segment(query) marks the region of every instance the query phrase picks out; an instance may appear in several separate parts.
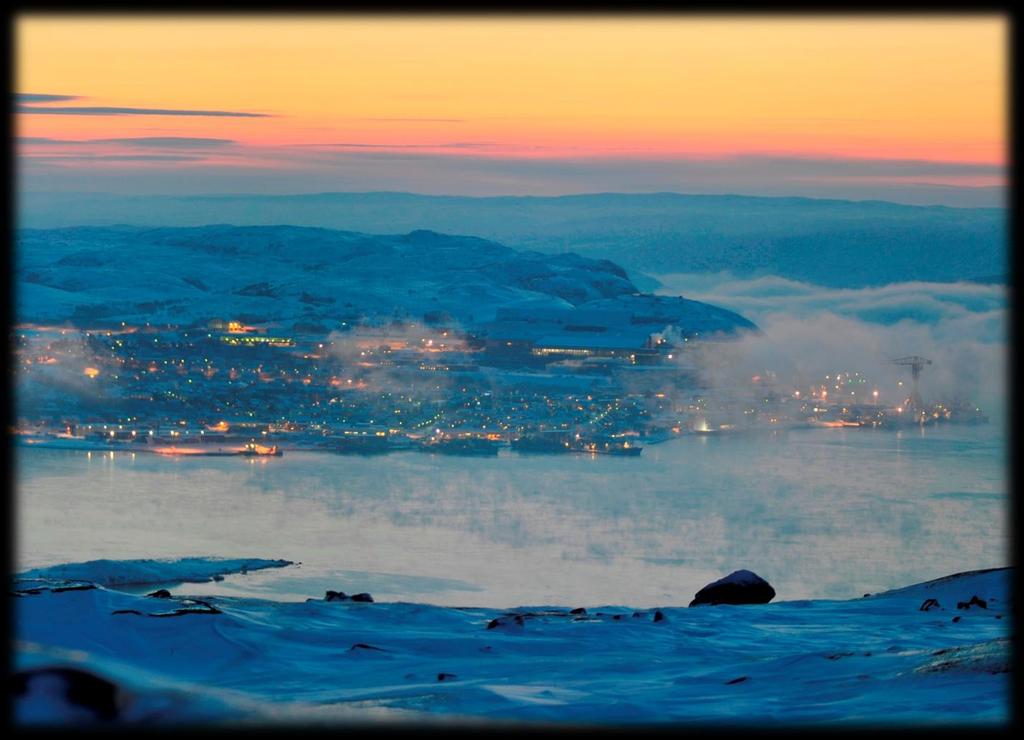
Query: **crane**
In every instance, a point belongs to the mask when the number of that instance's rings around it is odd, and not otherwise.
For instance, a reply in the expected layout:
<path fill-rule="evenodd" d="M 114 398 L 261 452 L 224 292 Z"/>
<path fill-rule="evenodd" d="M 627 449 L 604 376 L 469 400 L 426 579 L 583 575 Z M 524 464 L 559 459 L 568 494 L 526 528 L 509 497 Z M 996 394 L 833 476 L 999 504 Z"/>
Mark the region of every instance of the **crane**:
<path fill-rule="evenodd" d="M 908 366 L 911 368 L 913 383 L 912 390 L 908 406 L 918 412 L 922 410 L 924 405 L 918 391 L 918 381 L 922 370 L 925 365 L 931 365 L 932 361 L 923 357 L 915 355 L 893 359 L 893 363 L 897 365 Z"/>

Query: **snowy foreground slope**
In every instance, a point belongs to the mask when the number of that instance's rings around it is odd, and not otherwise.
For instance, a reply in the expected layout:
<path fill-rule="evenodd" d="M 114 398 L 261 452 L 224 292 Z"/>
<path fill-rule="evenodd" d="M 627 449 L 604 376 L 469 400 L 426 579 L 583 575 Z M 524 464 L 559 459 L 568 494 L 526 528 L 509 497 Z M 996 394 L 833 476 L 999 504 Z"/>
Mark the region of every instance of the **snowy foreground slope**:
<path fill-rule="evenodd" d="M 1007 722 L 1010 714 L 1011 568 L 966 573 L 870 597 L 846 601 L 783 601 L 759 606 L 669 607 L 636 611 L 627 607 L 527 607 L 510 610 L 438 607 L 425 604 L 324 601 L 319 594 L 302 604 L 222 597 L 187 600 L 188 586 L 177 587 L 168 599 L 43 577 L 20 577 L 13 582 L 16 647 L 14 662 L 15 720 L 20 723 L 371 722 L 533 722 L 569 724 L 732 723 L 918 724 Z M 113 583 L 114 561 L 102 561 L 95 579 Z M 167 583 L 183 580 L 168 563 L 164 569 Z M 226 561 L 215 561 L 207 573 L 223 573 Z M 188 577 L 203 569 L 190 561 Z M 926 598 L 940 605 L 922 611 Z"/>

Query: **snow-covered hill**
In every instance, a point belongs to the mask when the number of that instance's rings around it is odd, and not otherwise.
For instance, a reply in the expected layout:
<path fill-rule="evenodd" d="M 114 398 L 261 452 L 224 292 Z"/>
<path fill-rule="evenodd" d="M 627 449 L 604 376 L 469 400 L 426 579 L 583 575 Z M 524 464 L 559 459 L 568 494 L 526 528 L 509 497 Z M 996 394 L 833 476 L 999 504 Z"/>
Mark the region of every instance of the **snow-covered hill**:
<path fill-rule="evenodd" d="M 19 231 L 16 251 L 17 317 L 19 321 L 64 322 L 86 325 L 119 321 L 188 324 L 219 318 L 252 322 L 300 322 L 336 328 L 341 321 L 366 316 L 440 319 L 470 325 L 491 320 L 499 308 L 570 308 L 598 301 L 605 308 L 621 299 L 643 300 L 623 269 L 610 261 L 585 258 L 572 253 L 554 254 L 515 250 L 485 239 L 423 231 L 384 236 L 306 227 L 216 225 L 191 228 L 91 227 Z M 753 326 L 736 314 L 703 304 L 689 305 L 698 324 L 711 317 L 718 326 Z"/>

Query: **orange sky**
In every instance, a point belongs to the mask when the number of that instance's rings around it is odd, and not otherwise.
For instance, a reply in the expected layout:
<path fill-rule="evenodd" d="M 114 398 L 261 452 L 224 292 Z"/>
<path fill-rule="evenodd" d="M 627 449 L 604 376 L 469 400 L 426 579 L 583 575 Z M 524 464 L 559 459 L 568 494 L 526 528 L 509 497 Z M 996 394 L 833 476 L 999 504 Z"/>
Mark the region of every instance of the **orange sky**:
<path fill-rule="evenodd" d="M 1005 164 L 1007 22 L 1000 16 L 839 17 L 670 16 L 404 17 L 343 16 L 121 17 L 25 14 L 16 19 L 16 90 L 20 93 L 78 96 L 75 100 L 29 103 L 33 107 L 116 107 L 260 113 L 268 117 L 20 113 L 17 122 L 18 136 L 76 141 L 146 137 L 200 137 L 232 140 L 234 149 L 204 147 L 201 161 L 239 167 L 281 166 L 281 152 L 292 148 L 498 158 L 711 158 L 756 155 Z M 82 152 L 82 145 L 24 144 L 21 155 L 57 158 Z M 139 148 L 121 142 L 91 145 L 90 154 L 125 156 Z M 186 141 L 165 149 L 181 153 Z"/>

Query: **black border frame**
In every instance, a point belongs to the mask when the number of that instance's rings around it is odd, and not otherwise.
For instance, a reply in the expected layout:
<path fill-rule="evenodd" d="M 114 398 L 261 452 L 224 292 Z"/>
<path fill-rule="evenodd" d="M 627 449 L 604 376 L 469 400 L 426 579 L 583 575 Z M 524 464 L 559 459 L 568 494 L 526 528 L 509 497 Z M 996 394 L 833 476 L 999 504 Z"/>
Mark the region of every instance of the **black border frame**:
<path fill-rule="evenodd" d="M 1010 2 L 934 2 L 927 5 L 865 2 L 825 6 L 807 2 L 785 2 L 774 5 L 708 0 L 693 2 L 580 3 L 562 0 L 546 3 L 528 0 L 517 3 L 487 2 L 461 6 L 457 3 L 377 2 L 363 3 L 298 1 L 285 5 L 257 1 L 243 4 L 187 1 L 173 2 L 133 3 L 122 0 L 87 2 L 14 2 L 9 8 L 5 30 L 9 114 L 3 120 L 6 145 L 4 152 L 9 196 L 2 208 L 8 225 L 6 285 L 2 307 L 8 329 L 4 418 L 7 431 L 14 426 L 14 377 L 9 328 L 14 323 L 15 285 L 10 267 L 17 226 L 17 183 L 14 169 L 13 102 L 16 56 L 15 18 L 22 14 L 228 15 L 321 13 L 359 15 L 409 14 L 438 15 L 643 15 L 660 14 L 873 16 L 1002 15 L 1008 20 L 1007 97 L 1007 206 L 1010 239 L 1007 272 L 1009 322 L 1006 372 L 1008 380 L 1008 505 L 1012 531 L 1011 566 L 1019 563 L 1020 541 L 1017 535 L 1020 510 L 1016 497 L 1016 452 L 1019 432 L 1013 420 L 1021 418 L 1020 395 L 1013 382 L 1018 375 L 1017 347 L 1020 334 L 1014 290 L 1019 267 L 1017 249 L 1022 242 L 1016 209 L 1017 171 L 1016 124 L 1018 120 L 1015 88 L 1019 26 Z M 159 732 L 202 731 L 230 732 L 353 731 L 389 732 L 423 729 L 457 735 L 482 731 L 520 735 L 535 733 L 625 735 L 639 732 L 659 734 L 677 731 L 774 735 L 815 733 L 856 734 L 894 731 L 900 735 L 960 733 L 981 728 L 971 724 L 922 728 L 865 726 L 843 727 L 810 725 L 758 727 L 747 724 L 594 726 L 499 723 L 477 725 L 439 724 L 421 728 L 407 724 L 270 725 L 258 730 L 253 726 L 185 726 L 89 728 L 104 732 L 146 729 Z M 7 528 L 1 549 L 8 577 L 12 574 L 16 535 L 15 453 L 9 431 L 0 462 L 7 477 L 2 509 Z M 0 614 L 0 627 L 8 636 L 8 647 L 13 639 L 12 600 L 9 596 Z M 29 734 L 44 731 L 12 725 L 9 688 L 4 695 L 4 717 L 10 731 Z M 1017 726 L 1021 714 L 1010 695 L 1011 720 L 1007 728 L 984 728 L 988 732 L 1003 732 Z M 1019 651 L 1014 650 L 1012 684 L 1018 689 Z M 11 676 L 9 650 L 4 656 L 5 675 Z M 1018 592 L 1019 572 L 1014 567 L 1014 591 Z M 1019 624 L 1019 614 L 1013 613 L 1014 632 Z"/>

